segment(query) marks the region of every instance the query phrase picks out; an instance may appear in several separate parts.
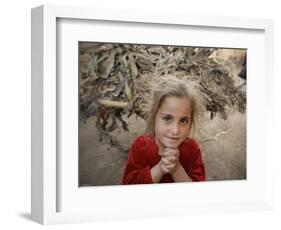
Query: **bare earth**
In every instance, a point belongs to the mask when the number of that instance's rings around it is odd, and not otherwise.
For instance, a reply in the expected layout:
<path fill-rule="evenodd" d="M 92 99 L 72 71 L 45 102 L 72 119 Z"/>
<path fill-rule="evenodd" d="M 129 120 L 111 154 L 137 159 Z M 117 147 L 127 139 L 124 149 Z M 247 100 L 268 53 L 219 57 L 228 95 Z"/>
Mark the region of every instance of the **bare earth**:
<path fill-rule="evenodd" d="M 229 113 L 228 119 L 224 120 L 217 116 L 211 121 L 207 113 L 197 133 L 196 138 L 199 143 L 206 169 L 208 181 L 227 180 L 233 180 L 246 179 L 246 115 L 234 111 Z M 109 144 L 99 141 L 99 136 L 95 126 L 95 118 L 88 119 L 86 124 L 80 124 L 80 145 L 79 162 L 80 186 L 107 185 L 117 185 L 121 183 L 129 147 L 135 137 L 143 133 L 145 128 L 145 122 L 140 118 L 131 117 L 129 121 L 130 133 L 120 131 L 115 133 L 117 141 L 122 144 L 118 148 Z"/>

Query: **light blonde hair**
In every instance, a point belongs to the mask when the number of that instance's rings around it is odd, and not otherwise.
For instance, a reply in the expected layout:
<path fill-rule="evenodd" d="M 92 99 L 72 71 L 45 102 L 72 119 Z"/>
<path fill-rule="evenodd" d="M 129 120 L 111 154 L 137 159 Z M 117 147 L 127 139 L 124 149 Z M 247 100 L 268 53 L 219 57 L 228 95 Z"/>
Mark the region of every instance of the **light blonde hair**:
<path fill-rule="evenodd" d="M 151 107 L 149 115 L 147 122 L 146 133 L 155 135 L 155 117 L 160 107 L 166 98 L 174 96 L 175 97 L 186 98 L 190 104 L 192 112 L 191 113 L 191 127 L 195 133 L 197 125 L 199 114 L 199 105 L 195 95 L 189 87 L 185 81 L 170 77 L 168 78 L 159 79 L 159 83 L 154 83 L 155 87 L 153 89 Z"/>

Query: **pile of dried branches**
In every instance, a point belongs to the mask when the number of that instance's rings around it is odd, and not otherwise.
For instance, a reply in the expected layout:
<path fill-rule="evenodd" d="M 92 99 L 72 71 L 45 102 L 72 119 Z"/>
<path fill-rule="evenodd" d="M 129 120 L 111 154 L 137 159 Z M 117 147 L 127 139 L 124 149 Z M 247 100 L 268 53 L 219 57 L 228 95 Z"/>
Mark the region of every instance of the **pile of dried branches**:
<path fill-rule="evenodd" d="M 211 120 L 218 113 L 225 119 L 227 119 L 226 107 L 235 107 L 241 112 L 245 112 L 246 102 L 246 97 L 245 90 L 235 86 L 231 74 L 225 66 L 214 61 L 211 55 L 217 49 L 209 48 L 142 45 L 124 44 L 107 44 L 80 42 L 79 47 L 80 71 L 80 118 L 85 121 L 89 116 L 97 116 L 97 121 L 96 125 L 102 136 L 107 136 L 121 124 L 123 130 L 129 131 L 127 120 L 133 114 L 147 120 L 148 115 L 148 101 L 150 97 L 150 84 L 154 78 L 164 75 L 174 75 L 183 77 L 187 76 L 189 80 L 197 82 L 198 88 L 204 99 L 204 105 L 207 111 L 209 111 Z"/>

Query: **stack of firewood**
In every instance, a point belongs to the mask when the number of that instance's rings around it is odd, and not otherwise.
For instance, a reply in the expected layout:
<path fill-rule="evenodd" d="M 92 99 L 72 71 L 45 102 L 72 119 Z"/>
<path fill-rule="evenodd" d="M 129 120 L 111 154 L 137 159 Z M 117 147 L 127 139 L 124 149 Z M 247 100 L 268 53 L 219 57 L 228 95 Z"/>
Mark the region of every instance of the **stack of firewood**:
<path fill-rule="evenodd" d="M 187 79 L 196 83 L 199 91 L 202 96 L 205 109 L 209 111 L 211 120 L 216 114 L 220 114 L 222 118 L 227 119 L 226 109 L 229 107 L 234 107 L 241 112 L 245 112 L 246 106 L 246 91 L 240 87 L 237 87 L 234 83 L 232 74 L 225 65 L 217 62 L 212 58 L 213 54 L 218 49 L 210 48 L 180 47 L 172 46 L 136 45 L 130 44 L 108 44 L 84 42 L 79 42 L 79 56 L 80 66 L 79 70 L 80 78 L 80 117 L 84 122 L 88 117 L 97 116 L 97 127 L 102 135 L 105 136 L 119 127 L 129 132 L 128 119 L 133 114 L 147 120 L 149 110 L 148 105 L 150 98 L 150 89 L 151 83 L 157 78 L 162 76 L 172 75 Z"/>

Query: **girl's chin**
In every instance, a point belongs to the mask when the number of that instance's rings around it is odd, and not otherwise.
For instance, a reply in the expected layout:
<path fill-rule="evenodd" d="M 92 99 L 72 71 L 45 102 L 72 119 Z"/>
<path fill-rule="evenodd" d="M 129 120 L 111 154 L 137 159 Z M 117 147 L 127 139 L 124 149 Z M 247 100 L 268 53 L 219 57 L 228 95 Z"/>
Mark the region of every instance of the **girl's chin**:
<path fill-rule="evenodd" d="M 167 148 L 171 148 L 174 149 L 178 148 L 179 144 L 172 144 L 169 143 L 165 144 L 166 149 Z"/>
<path fill-rule="evenodd" d="M 167 141 L 167 138 L 162 139 L 164 140 L 160 140 L 160 144 L 165 147 L 168 148 L 178 148 L 179 144 L 180 146 L 181 141 L 179 140 L 174 140 L 168 139 Z"/>

